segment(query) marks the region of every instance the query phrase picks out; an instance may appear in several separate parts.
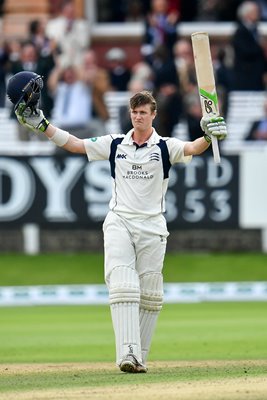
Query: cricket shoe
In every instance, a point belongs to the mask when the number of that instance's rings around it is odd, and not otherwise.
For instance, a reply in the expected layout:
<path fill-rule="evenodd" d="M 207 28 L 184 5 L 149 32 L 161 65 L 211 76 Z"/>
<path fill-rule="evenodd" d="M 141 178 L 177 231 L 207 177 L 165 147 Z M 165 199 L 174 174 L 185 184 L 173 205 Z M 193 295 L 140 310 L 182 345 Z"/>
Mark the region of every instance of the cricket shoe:
<path fill-rule="evenodd" d="M 141 363 L 139 363 L 136 357 L 132 354 L 127 354 L 123 359 L 120 364 L 119 367 L 122 372 L 133 373 L 146 373 L 147 371 L 147 369 L 145 365 Z"/>

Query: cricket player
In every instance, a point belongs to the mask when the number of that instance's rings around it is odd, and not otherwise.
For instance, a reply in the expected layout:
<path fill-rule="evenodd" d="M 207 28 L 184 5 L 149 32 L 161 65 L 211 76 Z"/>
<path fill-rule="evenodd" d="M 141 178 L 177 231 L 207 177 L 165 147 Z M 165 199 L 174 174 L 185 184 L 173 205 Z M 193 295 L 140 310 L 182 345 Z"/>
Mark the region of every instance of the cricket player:
<path fill-rule="evenodd" d="M 87 155 L 89 161 L 109 160 L 112 182 L 112 197 L 109 205 L 110 209 L 103 224 L 105 257 L 105 279 L 109 292 L 109 299 L 116 344 L 116 363 L 121 371 L 131 373 L 147 373 L 146 363 L 155 326 L 163 301 L 163 282 L 162 271 L 168 233 L 164 216 L 165 206 L 165 195 L 167 190 L 170 167 L 176 163 L 188 163 L 193 156 L 203 153 L 210 146 L 212 134 L 222 141 L 227 135 L 226 124 L 222 117 L 201 120 L 201 126 L 204 132 L 203 136 L 191 142 L 168 137 L 161 137 L 152 126 L 157 112 L 156 101 L 150 92 L 143 91 L 133 95 L 128 103 L 133 129 L 125 134 L 114 134 L 88 139 L 79 139 L 68 132 L 60 129 L 49 123 L 40 109 L 31 110 L 22 100 L 16 108 L 16 114 L 19 122 L 36 132 L 43 134 L 58 146 L 70 152 Z"/>

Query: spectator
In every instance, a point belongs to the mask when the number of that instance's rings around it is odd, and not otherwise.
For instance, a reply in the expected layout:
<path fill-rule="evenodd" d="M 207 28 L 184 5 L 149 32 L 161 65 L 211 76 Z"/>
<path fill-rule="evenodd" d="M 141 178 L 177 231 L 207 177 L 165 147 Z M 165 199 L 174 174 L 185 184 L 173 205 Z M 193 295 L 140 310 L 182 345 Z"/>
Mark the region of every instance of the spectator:
<path fill-rule="evenodd" d="M 166 83 L 161 85 L 159 89 L 156 93 L 156 97 L 158 105 L 158 111 L 157 115 L 155 119 L 155 126 L 156 130 L 161 129 L 161 136 L 172 136 L 175 127 L 178 123 L 181 117 L 183 108 L 182 104 L 182 100 L 177 86 L 171 83 L 166 82 Z"/>
<path fill-rule="evenodd" d="M 196 76 L 192 46 L 188 39 L 179 39 L 175 44 L 173 49 L 175 68 L 176 66 L 176 72 L 178 76 L 180 85 L 180 91 L 183 96 L 195 90 L 197 85 Z"/>
<path fill-rule="evenodd" d="M 76 135 L 80 136 L 80 131 L 84 132 L 91 118 L 92 110 L 92 101 L 90 92 L 86 84 L 78 79 L 78 74 L 74 66 L 64 64 L 66 65 L 57 65 L 50 74 L 48 81 L 49 88 L 54 97 L 54 107 L 52 111 L 52 121 L 58 125 L 62 129 L 75 131 Z"/>
<path fill-rule="evenodd" d="M 16 53 L 14 58 L 10 63 L 10 74 L 14 74 L 23 70 L 28 71 L 37 72 L 39 54 L 38 53 L 37 49 L 34 44 L 28 41 L 27 41 L 23 43 L 22 43 L 20 48 L 17 49 L 21 51 L 18 53 Z"/>
<path fill-rule="evenodd" d="M 120 48 L 114 47 L 109 50 L 106 54 L 106 59 L 108 63 L 108 69 L 109 77 L 111 84 L 112 90 L 117 91 L 127 91 L 127 86 L 129 82 L 131 77 L 131 73 L 130 69 L 126 66 L 126 54 L 124 50 Z"/>
<path fill-rule="evenodd" d="M 60 56 L 63 60 L 60 62 L 68 64 L 73 64 L 77 65 L 81 63 L 82 57 L 85 49 L 89 47 L 91 39 L 89 28 L 89 22 L 83 19 L 76 18 L 75 13 L 75 4 L 73 0 L 66 0 L 62 2 L 61 13 L 59 16 L 48 21 L 46 28 L 46 33 L 47 37 L 55 41 L 59 49 Z"/>
<path fill-rule="evenodd" d="M 102 134 L 105 128 L 104 124 L 109 118 L 109 114 L 104 98 L 105 93 L 111 90 L 110 80 L 107 72 L 104 68 L 100 68 L 97 62 L 97 56 L 94 50 L 89 49 L 84 53 L 82 64 L 77 68 L 78 74 L 79 79 L 87 85 L 92 95 L 92 113 L 96 126 L 97 120 L 99 126 L 96 133 Z"/>
<path fill-rule="evenodd" d="M 18 62 L 20 60 L 22 45 L 22 43 L 18 40 L 12 38 L 7 42 L 8 50 L 8 54 L 9 62 L 14 63 L 14 62 Z"/>
<path fill-rule="evenodd" d="M 154 74 L 154 80 L 155 90 L 158 90 L 162 84 L 171 83 L 177 86 L 179 85 L 179 78 L 177 75 L 173 58 L 169 57 L 167 50 L 165 46 L 159 46 L 154 53 L 154 58 L 152 66 L 153 76 Z"/>
<path fill-rule="evenodd" d="M 246 140 L 251 141 L 266 141 L 267 139 L 267 97 L 264 102 L 264 116 L 262 119 L 254 121 L 246 138 Z"/>
<path fill-rule="evenodd" d="M 79 75 L 80 73 L 75 66 L 69 65 L 62 65 L 58 64 L 51 73 L 48 80 L 48 85 L 54 96 L 54 107 L 52 111 L 52 121 L 58 125 L 62 129 L 75 132 L 78 137 L 83 138 L 93 136 L 98 136 L 103 133 L 103 125 L 99 119 L 94 117 L 93 88 L 86 82 L 81 80 Z"/>
<path fill-rule="evenodd" d="M 144 61 L 140 61 L 135 64 L 132 68 L 131 73 L 131 78 L 130 83 L 135 80 L 143 82 L 142 83 L 142 85 L 145 90 L 153 91 L 154 87 L 154 76 L 153 71 L 150 65 Z"/>
<path fill-rule="evenodd" d="M 182 100 L 180 90 L 179 76 L 177 75 L 173 59 L 168 56 L 166 47 L 160 46 L 154 53 L 153 71 L 154 77 L 154 91 L 158 106 L 158 112 L 154 122 L 156 129 L 161 132 L 161 136 L 172 136 L 174 128 L 179 121 L 182 111 Z"/>
<path fill-rule="evenodd" d="M 166 47 L 167 53 L 170 58 L 172 55 L 172 49 L 174 44 L 177 39 L 177 25 L 179 17 L 179 12 L 173 9 L 169 12 L 169 5 L 168 0 L 151 0 L 151 10 L 146 17 L 145 22 L 145 31 L 143 39 L 143 44 L 141 48 L 141 52 L 144 58 L 150 63 L 152 64 L 155 50 L 161 46 Z"/>
<path fill-rule="evenodd" d="M 46 23 L 42 20 L 32 20 L 29 24 L 29 32 L 28 37 L 29 41 L 33 43 L 37 49 L 40 55 L 44 57 L 52 55 L 56 53 L 56 44 L 54 40 L 50 40 L 46 35 L 45 31 L 46 27 Z"/>
<path fill-rule="evenodd" d="M 232 43 L 234 52 L 233 79 L 233 90 L 265 90 L 264 77 L 267 69 L 266 66 L 266 61 L 258 30 L 258 23 L 260 19 L 260 14 L 258 5 L 251 1 L 246 1 L 239 6 L 237 14 L 239 19 L 238 25 L 233 37 Z"/>
<path fill-rule="evenodd" d="M 47 80 L 50 73 L 53 68 L 54 68 L 57 55 L 56 48 L 56 44 L 54 40 L 50 39 L 46 36 L 45 29 L 46 25 L 44 20 L 40 20 L 32 20 L 29 24 L 29 29 L 28 40 L 33 43 L 38 53 L 38 69 L 37 73 L 44 77 L 44 87 L 42 91 L 42 107 L 46 109 L 47 115 L 51 116 L 51 111 L 53 107 L 53 98 L 51 97 L 47 88 Z"/>
<path fill-rule="evenodd" d="M 228 103 L 228 96 L 233 87 L 233 71 L 232 64 L 230 64 L 229 57 L 227 58 L 227 47 L 218 47 L 212 46 L 212 51 L 213 64 L 214 70 L 218 96 L 221 103 L 220 110 L 221 114 L 225 116 L 227 115 Z M 231 48 L 230 51 L 231 54 Z"/>

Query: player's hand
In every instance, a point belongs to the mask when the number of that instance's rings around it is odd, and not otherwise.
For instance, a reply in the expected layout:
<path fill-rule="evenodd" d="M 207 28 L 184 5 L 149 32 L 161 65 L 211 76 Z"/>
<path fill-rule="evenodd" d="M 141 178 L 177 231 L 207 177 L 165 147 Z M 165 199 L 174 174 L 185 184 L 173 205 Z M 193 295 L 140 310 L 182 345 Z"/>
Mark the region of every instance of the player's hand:
<path fill-rule="evenodd" d="M 222 140 L 226 138 L 227 136 L 227 129 L 226 124 L 224 118 L 219 116 L 220 117 L 211 117 L 213 118 L 207 117 L 202 117 L 201 121 L 200 122 L 201 129 L 203 130 L 205 135 L 211 140 L 212 136 L 216 137 L 218 140 Z"/>
<path fill-rule="evenodd" d="M 49 125 L 49 121 L 45 118 L 43 113 L 42 110 L 38 109 L 33 109 L 29 107 L 26 106 L 25 102 L 21 102 L 17 107 L 15 111 L 16 116 L 20 124 L 32 130 L 36 133 L 44 132 L 48 126 Z"/>

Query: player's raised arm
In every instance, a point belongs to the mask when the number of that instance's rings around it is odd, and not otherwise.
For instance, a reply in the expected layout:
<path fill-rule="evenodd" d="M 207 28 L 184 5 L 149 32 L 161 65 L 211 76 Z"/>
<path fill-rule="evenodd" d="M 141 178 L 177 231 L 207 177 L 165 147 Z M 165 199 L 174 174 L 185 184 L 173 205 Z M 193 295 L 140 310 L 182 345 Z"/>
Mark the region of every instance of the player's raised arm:
<path fill-rule="evenodd" d="M 18 122 L 38 134 L 45 134 L 49 140 L 53 142 L 58 146 L 63 148 L 68 151 L 75 153 L 84 154 L 86 153 L 83 140 L 72 135 L 68 132 L 58 128 L 49 123 L 49 122 L 45 117 L 42 111 L 38 108 L 38 104 L 40 97 L 43 84 L 42 77 L 32 72 L 27 71 L 23 71 L 16 74 L 9 80 L 7 88 L 7 94 L 12 103 L 15 105 L 15 112 Z"/>
<path fill-rule="evenodd" d="M 206 32 L 196 32 L 191 35 L 197 79 L 199 91 L 201 105 L 203 117 L 219 117 L 218 99 L 217 97 L 215 81 L 212 61 L 210 48 L 209 37 Z M 212 135 L 211 140 L 214 158 L 215 163 L 220 163 L 220 154 L 218 144 L 218 139 L 216 135 Z"/>

